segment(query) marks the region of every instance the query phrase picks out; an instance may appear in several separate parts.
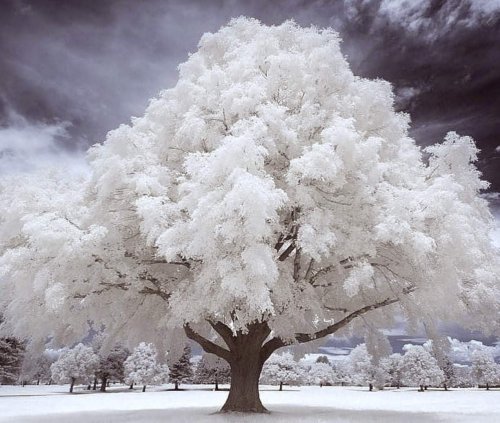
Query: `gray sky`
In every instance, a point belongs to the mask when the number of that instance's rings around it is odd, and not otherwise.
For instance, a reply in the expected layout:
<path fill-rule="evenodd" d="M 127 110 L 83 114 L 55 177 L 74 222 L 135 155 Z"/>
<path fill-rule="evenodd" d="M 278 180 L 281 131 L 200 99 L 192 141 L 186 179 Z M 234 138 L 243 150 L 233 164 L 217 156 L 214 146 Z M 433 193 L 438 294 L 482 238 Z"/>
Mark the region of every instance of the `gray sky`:
<path fill-rule="evenodd" d="M 189 0 L 179 1 L 157 0 L 142 1 L 126 0 L 3 0 L 0 5 L 0 164 L 4 169 L 29 167 L 72 150 L 81 149 L 104 139 L 106 132 L 129 120 L 130 116 L 142 114 L 149 99 L 161 89 L 174 85 L 177 78 L 177 65 L 187 59 L 188 52 L 195 51 L 200 36 L 207 31 L 215 31 L 232 17 L 243 15 L 255 17 L 270 25 L 293 17 L 300 25 L 332 26 L 343 36 L 343 49 L 357 75 L 385 78 L 394 84 L 400 109 L 410 112 L 413 120 L 412 134 L 420 144 L 431 144 L 440 140 L 449 129 L 474 137 L 482 150 L 480 167 L 496 191 L 500 191 L 500 151 L 494 150 L 499 146 L 500 74 L 500 0 L 337 0 L 329 1 Z M 23 136 L 26 130 L 32 135 L 41 128 L 45 137 Z"/>

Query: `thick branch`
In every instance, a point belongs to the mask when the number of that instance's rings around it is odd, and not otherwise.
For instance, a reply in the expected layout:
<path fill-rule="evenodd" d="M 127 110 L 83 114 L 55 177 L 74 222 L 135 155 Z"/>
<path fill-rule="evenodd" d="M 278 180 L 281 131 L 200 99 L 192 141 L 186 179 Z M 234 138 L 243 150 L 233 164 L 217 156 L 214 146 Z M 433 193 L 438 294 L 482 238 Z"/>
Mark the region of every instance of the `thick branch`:
<path fill-rule="evenodd" d="M 300 333 L 296 334 L 294 340 L 287 342 L 277 337 L 270 339 L 263 347 L 261 353 L 261 359 L 265 360 L 277 349 L 296 342 L 300 343 L 304 343 L 327 336 L 334 333 L 352 321 L 353 319 L 370 311 L 398 302 L 400 298 L 388 298 L 384 300 L 361 308 L 351 313 L 337 322 L 327 327 L 312 334 Z"/>
<path fill-rule="evenodd" d="M 196 332 L 195 332 L 188 324 L 184 325 L 184 330 L 188 338 L 193 340 L 199 344 L 205 351 L 216 355 L 221 358 L 222 358 L 228 362 L 232 361 L 231 360 L 231 352 L 207 339 Z"/>
<path fill-rule="evenodd" d="M 223 323 L 219 321 L 215 322 L 210 320 L 207 320 L 208 322 L 211 326 L 221 337 L 229 348 L 230 350 L 234 348 L 235 345 L 234 340 L 234 336 L 232 331 L 228 326 Z"/>

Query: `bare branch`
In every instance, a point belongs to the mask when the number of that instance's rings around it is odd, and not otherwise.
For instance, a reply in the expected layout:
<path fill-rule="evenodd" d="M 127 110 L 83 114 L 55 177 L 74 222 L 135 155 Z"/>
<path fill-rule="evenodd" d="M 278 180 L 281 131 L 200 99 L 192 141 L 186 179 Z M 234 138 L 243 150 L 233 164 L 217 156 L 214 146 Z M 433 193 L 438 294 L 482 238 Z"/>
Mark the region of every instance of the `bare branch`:
<path fill-rule="evenodd" d="M 223 323 L 219 321 L 215 322 L 211 320 L 207 320 L 208 322 L 211 326 L 221 337 L 223 339 L 230 350 L 234 348 L 235 347 L 234 336 L 232 331 L 228 326 Z"/>

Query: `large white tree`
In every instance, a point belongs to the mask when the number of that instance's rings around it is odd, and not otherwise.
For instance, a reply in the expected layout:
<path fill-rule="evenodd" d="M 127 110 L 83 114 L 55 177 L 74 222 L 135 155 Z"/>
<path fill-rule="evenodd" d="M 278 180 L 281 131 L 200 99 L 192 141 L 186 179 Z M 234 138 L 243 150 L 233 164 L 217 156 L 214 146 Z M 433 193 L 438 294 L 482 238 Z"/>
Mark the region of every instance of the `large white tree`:
<path fill-rule="evenodd" d="M 368 312 L 373 325 L 388 325 L 400 307 L 411 321 L 456 318 L 469 312 L 469 322 L 490 326 L 498 321 L 498 258 L 488 236 L 492 220 L 485 202 L 477 194 L 485 185 L 473 164 L 478 152 L 472 140 L 450 132 L 443 143 L 427 149 L 425 155 L 408 135 L 409 117 L 394 111 L 391 84 L 355 77 L 340 50 L 338 35 L 330 29 L 302 28 L 290 21 L 278 26 L 266 26 L 253 19 L 238 18 L 214 34 L 204 34 L 197 50 L 180 68 L 179 83 L 152 100 L 144 115 L 109 133 L 105 142 L 89 151 L 91 174 L 87 180 L 73 182 L 65 173 L 1 180 L 0 241 L 2 278 L 1 307 L 5 308 L 4 330 L 35 341 L 51 336 L 54 342 L 65 343 L 84 337 L 91 325 L 105 325 L 106 332 L 118 340 L 168 342 L 169 335 L 178 338 L 180 331 L 230 364 L 232 385 L 224 410 L 265 412 L 258 395 L 258 382 L 263 363 L 279 347 L 329 336 Z M 473 317 L 482 312 L 490 315 L 488 320 Z"/>

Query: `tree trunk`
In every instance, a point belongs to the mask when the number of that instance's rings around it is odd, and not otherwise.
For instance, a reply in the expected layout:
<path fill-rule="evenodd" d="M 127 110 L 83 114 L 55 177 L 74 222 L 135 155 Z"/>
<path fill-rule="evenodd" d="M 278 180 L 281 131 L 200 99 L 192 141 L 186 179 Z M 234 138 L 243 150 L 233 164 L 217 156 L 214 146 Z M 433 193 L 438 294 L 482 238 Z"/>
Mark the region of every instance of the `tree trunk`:
<path fill-rule="evenodd" d="M 424 392 L 424 386 L 422 385 L 420 385 L 419 392 Z"/>
<path fill-rule="evenodd" d="M 491 389 L 489 387 L 489 383 L 486 383 L 486 390 L 487 390 Z"/>
<path fill-rule="evenodd" d="M 262 364 L 259 356 L 260 348 L 260 343 L 257 347 L 250 345 L 246 345 L 247 349 L 238 351 L 230 364 L 231 370 L 231 381 L 229 394 L 225 404 L 220 411 L 224 412 L 242 412 L 265 413 L 267 411 L 260 401 L 258 386 L 263 363 Z"/>
<path fill-rule="evenodd" d="M 174 390 L 177 390 L 175 391 L 179 390 L 179 384 L 177 380 L 174 382 Z"/>
<path fill-rule="evenodd" d="M 100 388 L 100 392 L 104 392 L 106 391 L 107 383 L 107 378 L 104 377 L 102 380 L 101 386 Z"/>
<path fill-rule="evenodd" d="M 444 387 L 445 391 L 448 391 L 448 388 L 446 383 L 444 383 Z"/>
<path fill-rule="evenodd" d="M 283 389 L 283 382 L 280 382 L 279 389 L 279 391 L 282 391 Z"/>
<path fill-rule="evenodd" d="M 373 391 L 373 384 L 371 383 L 369 383 L 369 390 L 370 392 Z"/>
<path fill-rule="evenodd" d="M 215 382 L 215 391 L 218 391 L 219 389 L 218 383 L 218 379 L 216 377 Z"/>
<path fill-rule="evenodd" d="M 71 393 L 73 393 L 73 390 L 75 382 L 75 378 L 71 378 L 70 390 L 68 391 Z"/>
<path fill-rule="evenodd" d="M 132 382 L 129 387 L 129 389 L 131 389 L 132 391 L 134 384 L 133 382 Z"/>
<path fill-rule="evenodd" d="M 93 390 L 95 391 L 97 387 L 97 377 L 94 378 L 93 386 Z"/>
<path fill-rule="evenodd" d="M 147 391 L 146 390 L 146 385 L 144 385 L 142 391 L 143 392 Z"/>

